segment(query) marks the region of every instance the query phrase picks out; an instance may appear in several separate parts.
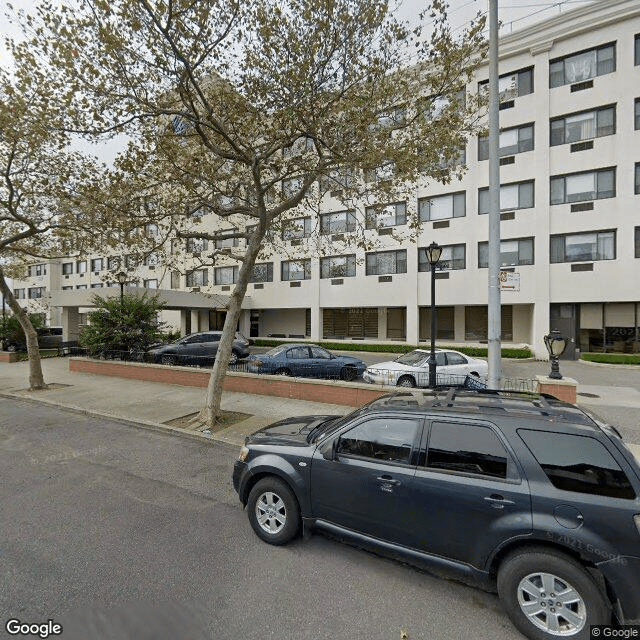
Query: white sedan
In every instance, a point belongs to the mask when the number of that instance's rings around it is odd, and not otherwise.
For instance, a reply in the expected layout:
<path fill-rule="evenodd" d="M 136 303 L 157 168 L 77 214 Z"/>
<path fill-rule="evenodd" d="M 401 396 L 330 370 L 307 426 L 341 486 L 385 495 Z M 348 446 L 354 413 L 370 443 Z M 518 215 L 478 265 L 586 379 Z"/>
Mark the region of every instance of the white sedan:
<path fill-rule="evenodd" d="M 369 366 L 363 374 L 363 379 L 369 383 L 407 387 L 429 387 L 429 372 L 428 359 L 430 354 L 429 350 L 416 349 L 393 360 Z M 471 357 L 456 351 L 437 349 L 435 353 L 436 361 L 436 382 L 438 386 L 464 384 L 467 374 L 485 381 L 488 374 L 488 366 L 485 360 Z"/>

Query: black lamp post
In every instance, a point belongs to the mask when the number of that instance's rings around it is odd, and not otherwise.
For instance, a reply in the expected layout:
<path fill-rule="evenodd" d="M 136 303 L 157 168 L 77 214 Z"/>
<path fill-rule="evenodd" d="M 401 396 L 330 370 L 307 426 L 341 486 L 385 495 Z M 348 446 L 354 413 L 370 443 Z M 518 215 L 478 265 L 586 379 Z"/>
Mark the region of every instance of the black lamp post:
<path fill-rule="evenodd" d="M 437 380 L 436 371 L 435 345 L 436 325 L 435 287 L 435 268 L 441 257 L 442 249 L 434 240 L 426 249 L 427 260 L 430 266 L 431 276 L 431 337 L 430 354 L 428 359 L 429 373 L 429 387 L 432 389 L 436 387 Z"/>
<path fill-rule="evenodd" d="M 124 285 L 127 280 L 127 275 L 124 271 L 119 271 L 115 276 L 120 286 L 120 296 L 121 306 L 123 303 Z"/>
<path fill-rule="evenodd" d="M 551 363 L 551 371 L 548 378 L 555 379 L 562 379 L 559 369 L 559 358 L 565 350 L 567 342 L 566 338 L 561 335 L 559 331 L 554 330 L 544 337 L 545 345 L 548 351 Z"/>

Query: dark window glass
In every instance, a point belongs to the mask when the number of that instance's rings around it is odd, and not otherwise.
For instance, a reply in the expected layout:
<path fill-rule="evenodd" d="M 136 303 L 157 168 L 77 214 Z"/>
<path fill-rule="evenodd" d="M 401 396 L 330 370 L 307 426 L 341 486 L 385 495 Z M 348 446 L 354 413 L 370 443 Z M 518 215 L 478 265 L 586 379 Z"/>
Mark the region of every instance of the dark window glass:
<path fill-rule="evenodd" d="M 311 357 L 317 359 L 331 359 L 331 354 L 327 351 L 321 347 L 317 346 L 310 346 L 311 353 Z"/>
<path fill-rule="evenodd" d="M 635 184 L 634 193 L 636 194 L 640 194 L 640 163 L 636 163 L 635 166 Z"/>
<path fill-rule="evenodd" d="M 452 352 L 446 352 L 447 362 L 448 365 L 462 365 L 467 364 L 467 359 L 463 356 L 459 354 Z"/>
<path fill-rule="evenodd" d="M 549 69 L 549 84 L 550 88 L 581 82 L 603 75 L 614 72 L 616 68 L 616 59 L 615 44 L 609 44 L 551 61 Z"/>
<path fill-rule="evenodd" d="M 640 227 L 635 227 L 634 231 L 635 237 L 635 258 L 640 258 Z"/>
<path fill-rule="evenodd" d="M 499 478 L 507 478 L 507 452 L 495 433 L 489 427 L 448 423 L 434 423 L 431 430 L 427 460 L 427 467 L 494 477 Z"/>
<path fill-rule="evenodd" d="M 528 430 L 519 430 L 519 434 L 534 456 L 555 488 L 567 491 L 607 496 L 616 498 L 635 499 L 635 493 L 628 479 L 609 451 L 596 438 L 566 434 Z"/>
<path fill-rule="evenodd" d="M 289 359 L 309 359 L 309 352 L 307 347 L 295 347 L 297 348 L 292 348 L 287 351 L 286 357 Z"/>
<path fill-rule="evenodd" d="M 420 426 L 420 422 L 416 420 L 392 418 L 376 418 L 361 424 L 348 431 L 340 437 L 337 448 L 337 454 L 355 455 L 383 461 L 408 464 L 410 460 L 410 454 Z"/>
<path fill-rule="evenodd" d="M 640 65 L 640 34 L 639 34 L 635 36 L 635 50 L 634 61 L 635 65 Z"/>
<path fill-rule="evenodd" d="M 635 101 L 634 125 L 634 129 L 639 130 L 640 128 L 640 98 L 637 98 Z"/>

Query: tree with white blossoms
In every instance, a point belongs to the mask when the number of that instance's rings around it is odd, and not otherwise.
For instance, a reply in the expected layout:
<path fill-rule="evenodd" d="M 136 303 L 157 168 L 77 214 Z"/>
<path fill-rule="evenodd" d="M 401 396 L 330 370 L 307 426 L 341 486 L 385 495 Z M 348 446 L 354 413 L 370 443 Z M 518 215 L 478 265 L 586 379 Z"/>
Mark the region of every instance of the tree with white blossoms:
<path fill-rule="evenodd" d="M 82 184 L 95 182 L 97 168 L 92 161 L 69 149 L 69 137 L 56 126 L 56 109 L 52 110 L 36 84 L 11 77 L 7 70 L 0 69 L 0 290 L 25 334 L 29 360 L 29 385 L 31 389 L 46 389 L 39 353 L 37 333 L 25 309 L 18 303 L 7 281 L 10 277 L 24 277 L 27 263 L 80 252 L 93 235 L 92 226 L 85 215 L 80 215 L 76 207 Z"/>
<path fill-rule="evenodd" d="M 324 197 L 335 197 L 345 203 L 389 204 L 411 183 L 433 180 L 447 182 L 465 170 L 459 159 L 460 149 L 478 126 L 478 102 L 473 95 L 460 98 L 485 52 L 482 18 L 455 37 L 448 24 L 445 1 L 434 0 L 424 16 L 425 26 L 412 29 L 398 22 L 388 0 L 122 0 L 79 0 L 72 9 L 42 1 L 34 18 L 21 17 L 29 39 L 14 48 L 21 76 L 46 87 L 52 101 L 64 105 L 65 128 L 93 139 L 116 132 L 128 134 L 132 144 L 116 164 L 121 179 L 156 197 L 155 220 L 183 239 L 208 240 L 215 248 L 204 259 L 216 262 L 221 254 L 239 263 L 238 276 L 230 296 L 222 339 L 201 414 L 202 423 L 214 428 L 220 409 L 222 385 L 245 293 L 259 255 L 275 250 L 270 243 L 305 210 L 317 208 Z M 366 234 L 355 234 L 356 242 L 366 243 Z M 409 228 L 418 225 L 415 214 Z"/>

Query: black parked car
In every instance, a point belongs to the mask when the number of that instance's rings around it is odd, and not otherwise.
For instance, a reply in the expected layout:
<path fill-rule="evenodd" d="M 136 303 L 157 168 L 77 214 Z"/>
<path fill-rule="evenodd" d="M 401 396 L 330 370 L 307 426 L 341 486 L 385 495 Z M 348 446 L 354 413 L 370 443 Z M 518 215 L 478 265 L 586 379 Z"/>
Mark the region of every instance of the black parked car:
<path fill-rule="evenodd" d="M 210 365 L 214 362 L 222 335 L 222 331 L 208 331 L 188 335 L 169 344 L 157 346 L 147 351 L 147 359 L 152 362 L 160 363 L 169 365 L 174 364 L 191 364 Z M 246 358 L 249 354 L 248 344 L 244 341 L 236 338 L 233 342 L 230 364 L 234 364 L 240 359 Z"/>
<path fill-rule="evenodd" d="M 346 416 L 306 416 L 280 421 L 248 437 L 233 470 L 233 482 L 256 534 L 270 544 L 284 544 L 296 536 L 303 527 L 322 530 L 490 590 L 496 590 L 516 627 L 531 639 L 546 639 L 563 636 L 579 639 L 590 638 L 590 625 L 609 623 L 612 618 L 627 624 L 640 620 L 640 466 L 615 429 L 605 425 L 576 407 L 547 396 L 517 393 L 450 389 L 446 392 L 399 392 L 381 397 Z"/>

